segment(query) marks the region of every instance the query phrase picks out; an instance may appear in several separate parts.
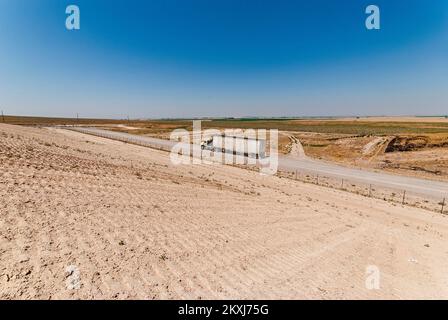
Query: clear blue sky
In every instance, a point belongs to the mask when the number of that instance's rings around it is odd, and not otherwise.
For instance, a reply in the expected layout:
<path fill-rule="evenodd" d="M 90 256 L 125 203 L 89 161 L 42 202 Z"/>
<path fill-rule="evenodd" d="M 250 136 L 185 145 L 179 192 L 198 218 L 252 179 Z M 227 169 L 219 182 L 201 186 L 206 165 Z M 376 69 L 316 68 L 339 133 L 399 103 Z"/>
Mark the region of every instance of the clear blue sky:
<path fill-rule="evenodd" d="M 54 116 L 115 117 L 132 117 L 262 116 L 375 115 L 448 114 L 448 0 L 322 1 L 202 0 L 119 1 L 93 0 L 0 0 L 0 108 L 9 114 Z M 81 31 L 65 30 L 65 7 L 70 4 L 79 5 L 81 12 Z M 381 30 L 369 31 L 365 28 L 365 7 L 374 3 L 381 8 Z"/>

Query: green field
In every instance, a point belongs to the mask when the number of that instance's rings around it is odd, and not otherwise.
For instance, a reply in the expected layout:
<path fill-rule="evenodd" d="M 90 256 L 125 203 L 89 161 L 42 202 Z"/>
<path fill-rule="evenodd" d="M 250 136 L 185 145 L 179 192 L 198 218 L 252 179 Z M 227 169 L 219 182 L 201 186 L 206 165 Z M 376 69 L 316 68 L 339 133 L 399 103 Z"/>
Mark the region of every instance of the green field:
<path fill-rule="evenodd" d="M 422 122 L 378 121 L 346 120 L 330 119 L 283 119 L 279 118 L 267 119 L 245 118 L 241 119 L 224 119 L 202 120 L 202 129 L 214 128 L 223 129 L 223 128 L 262 129 L 277 129 L 281 131 L 296 131 L 339 134 L 368 135 L 382 135 L 444 133 L 448 133 L 448 122 L 432 122 L 427 118 L 422 118 Z M 108 125 L 106 124 L 115 125 L 120 124 L 140 128 L 133 133 L 142 134 L 156 132 L 166 132 L 177 128 L 192 129 L 192 120 L 130 120 L 104 119 L 91 119 L 28 117 L 4 116 L 4 123 L 23 125 Z"/>

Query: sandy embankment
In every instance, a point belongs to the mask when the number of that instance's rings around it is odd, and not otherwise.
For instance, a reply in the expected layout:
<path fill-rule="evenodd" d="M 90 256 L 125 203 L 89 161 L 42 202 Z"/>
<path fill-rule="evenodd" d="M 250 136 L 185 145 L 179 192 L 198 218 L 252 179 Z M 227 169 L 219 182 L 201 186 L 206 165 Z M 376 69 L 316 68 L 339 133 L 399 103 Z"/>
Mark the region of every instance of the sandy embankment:
<path fill-rule="evenodd" d="M 156 298 L 413 298 L 448 298 L 448 220 L 442 215 L 414 208 L 404 207 L 348 193 L 276 177 L 264 177 L 255 172 L 227 166 L 171 166 L 167 153 L 71 132 L 0 125 L 0 298 Z M 380 290 L 368 290 L 365 285 L 366 269 L 371 264 L 380 269 Z M 67 286 L 78 271 L 80 289 L 71 289 Z M 77 271 L 70 275 L 65 271 L 70 265 Z"/>

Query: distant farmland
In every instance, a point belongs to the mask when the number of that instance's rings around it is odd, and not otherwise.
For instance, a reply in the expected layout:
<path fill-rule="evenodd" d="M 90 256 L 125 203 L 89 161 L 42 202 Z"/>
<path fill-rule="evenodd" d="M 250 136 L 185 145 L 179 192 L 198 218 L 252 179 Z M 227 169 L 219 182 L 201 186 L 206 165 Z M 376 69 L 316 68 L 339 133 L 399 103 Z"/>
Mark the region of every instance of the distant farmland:
<path fill-rule="evenodd" d="M 355 119 L 312 119 L 308 118 L 304 119 L 257 119 L 253 118 L 233 119 L 215 119 L 202 121 L 202 128 L 206 129 L 210 128 L 275 129 L 282 131 L 295 131 L 338 134 L 369 135 L 423 134 L 433 133 L 448 133 L 448 122 L 437 121 L 431 122 L 431 118 L 414 118 L 414 121 L 400 121 L 389 118 L 384 118 L 384 120 L 373 121 L 366 119 L 357 120 Z M 120 119 L 54 118 L 38 117 L 4 116 L 5 123 L 21 125 L 116 125 L 121 124 L 138 128 L 138 131 L 131 131 L 136 134 L 141 134 L 162 133 L 171 131 L 178 128 L 183 128 L 188 130 L 192 130 L 192 120 L 183 119 L 181 120 L 134 120 Z M 120 129 L 120 131 L 126 131 L 126 129 Z"/>

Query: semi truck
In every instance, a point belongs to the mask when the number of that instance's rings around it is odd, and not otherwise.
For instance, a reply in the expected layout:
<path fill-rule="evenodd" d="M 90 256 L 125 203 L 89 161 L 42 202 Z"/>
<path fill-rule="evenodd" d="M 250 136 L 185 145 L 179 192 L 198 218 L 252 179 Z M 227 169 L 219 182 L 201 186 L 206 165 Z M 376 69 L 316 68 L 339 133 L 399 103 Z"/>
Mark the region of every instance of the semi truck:
<path fill-rule="evenodd" d="M 241 136 L 220 134 L 221 135 L 214 135 L 205 141 L 204 140 L 201 144 L 202 149 L 210 150 L 214 152 L 230 153 L 232 154 L 255 158 L 264 158 L 266 154 L 266 141 L 263 139 L 258 139 Z"/>

